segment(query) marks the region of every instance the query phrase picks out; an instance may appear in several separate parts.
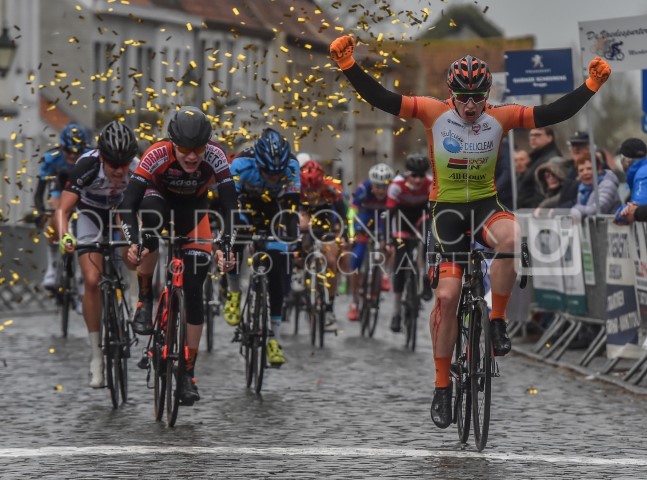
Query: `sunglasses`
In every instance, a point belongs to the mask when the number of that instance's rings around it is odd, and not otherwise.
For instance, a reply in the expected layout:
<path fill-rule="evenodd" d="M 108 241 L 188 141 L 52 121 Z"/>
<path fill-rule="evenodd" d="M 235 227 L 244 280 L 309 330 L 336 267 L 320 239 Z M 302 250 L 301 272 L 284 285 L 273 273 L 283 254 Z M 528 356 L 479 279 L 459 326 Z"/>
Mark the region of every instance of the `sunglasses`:
<path fill-rule="evenodd" d="M 124 164 L 114 164 L 105 160 L 104 159 L 105 164 L 106 164 L 110 167 L 115 170 L 127 168 L 129 169 L 130 167 L 130 163 Z"/>
<path fill-rule="evenodd" d="M 476 104 L 484 102 L 487 98 L 489 92 L 452 92 L 454 100 L 459 103 L 463 104 L 467 104 L 470 99 Z"/>
<path fill-rule="evenodd" d="M 410 173 L 410 176 L 416 178 L 423 178 L 427 175 L 424 173 Z"/>
<path fill-rule="evenodd" d="M 193 152 L 198 155 L 204 153 L 206 149 L 206 145 L 204 145 L 197 147 L 192 148 L 184 147 L 175 144 L 176 150 L 185 155 L 187 155 Z"/>

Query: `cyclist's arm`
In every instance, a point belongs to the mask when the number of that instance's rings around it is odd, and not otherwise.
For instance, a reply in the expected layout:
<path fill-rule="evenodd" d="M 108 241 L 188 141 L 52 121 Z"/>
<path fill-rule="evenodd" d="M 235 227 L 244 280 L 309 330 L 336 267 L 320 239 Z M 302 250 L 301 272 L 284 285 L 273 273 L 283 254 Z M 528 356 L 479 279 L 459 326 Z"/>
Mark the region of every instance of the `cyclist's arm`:
<path fill-rule="evenodd" d="M 64 235 L 69 233 L 69 219 L 79 199 L 79 195 L 69 190 L 64 190 L 61 195 L 59 206 L 55 213 L 55 223 L 59 241 Z"/>
<path fill-rule="evenodd" d="M 403 96 L 394 92 L 390 91 L 385 88 L 360 67 L 356 62 L 351 68 L 342 71 L 343 72 L 361 97 L 370 104 L 379 109 L 396 116 L 400 114 Z"/>
<path fill-rule="evenodd" d="M 229 181 L 225 181 L 218 184 L 219 201 L 223 218 L 223 224 L 224 222 L 223 231 L 224 235 L 232 235 L 232 221 L 236 212 L 238 211 L 238 193 L 237 193 L 234 181 L 230 177 Z"/>
<path fill-rule="evenodd" d="M 39 213 L 41 213 L 45 211 L 44 197 L 47 184 L 46 180 L 40 177 L 39 176 L 36 190 L 34 196 L 34 204 Z"/>
<path fill-rule="evenodd" d="M 298 238 L 299 230 L 299 219 L 298 212 L 300 200 L 300 193 L 286 193 L 281 199 L 282 209 L 293 212 L 287 215 L 284 215 L 284 223 L 286 228 L 287 240 L 293 240 Z"/>
<path fill-rule="evenodd" d="M 595 92 L 589 89 L 586 84 L 582 84 L 579 88 L 561 97 L 550 104 L 534 107 L 533 112 L 535 127 L 543 127 L 561 122 L 570 118 L 578 112 L 593 96 Z"/>
<path fill-rule="evenodd" d="M 634 213 L 634 217 L 635 221 L 638 221 L 643 222 L 647 221 L 647 205 L 641 205 L 636 208 L 636 209 Z"/>
<path fill-rule="evenodd" d="M 137 218 L 137 214 L 147 188 L 148 181 L 135 173 L 131 178 L 124 194 L 124 198 L 119 208 L 119 212 L 122 224 L 122 229 L 126 240 L 131 244 L 139 244 L 139 231 Z"/>

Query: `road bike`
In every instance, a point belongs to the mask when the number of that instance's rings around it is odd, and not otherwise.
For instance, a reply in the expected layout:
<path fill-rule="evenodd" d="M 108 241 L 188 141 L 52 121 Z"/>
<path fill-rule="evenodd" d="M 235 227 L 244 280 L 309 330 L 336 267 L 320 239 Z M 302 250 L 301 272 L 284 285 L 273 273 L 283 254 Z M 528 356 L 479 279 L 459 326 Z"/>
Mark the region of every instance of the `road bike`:
<path fill-rule="evenodd" d="M 186 364 L 188 360 L 186 307 L 183 287 L 184 259 L 183 245 L 194 243 L 219 243 L 219 240 L 206 240 L 193 237 L 160 235 L 156 238 L 168 243 L 165 271 L 165 285 L 160 294 L 153 324 L 153 332 L 150 337 L 142 359 L 138 364 L 139 368 L 148 369 L 147 384 L 150 388 L 150 374 L 154 375 L 153 387 L 154 393 L 154 414 L 157 421 L 162 420 L 166 406 L 166 421 L 169 428 L 175 425 L 180 404 L 189 406 L 193 404 L 181 402 L 179 389 L 186 371 Z"/>
<path fill-rule="evenodd" d="M 128 321 L 131 311 L 126 298 L 126 289 L 125 282 L 115 258 L 115 249 L 129 246 L 128 242 L 122 241 L 92 242 L 78 243 L 76 248 L 91 248 L 99 251 L 102 257 L 102 272 L 99 284 L 102 294 L 102 312 L 101 316 L 102 340 L 102 348 L 105 359 L 106 386 L 109 390 L 113 408 L 118 408 L 120 398 L 122 403 L 126 403 L 128 399 L 128 377 L 127 362 L 131 355 L 131 348 L 138 340 L 132 335 Z"/>
<path fill-rule="evenodd" d="M 223 307 L 226 301 L 227 283 L 227 279 L 226 275 L 219 271 L 215 263 L 211 261 L 203 289 L 203 309 L 207 350 L 210 353 L 213 349 L 215 333 L 215 320 L 222 312 Z"/>
<path fill-rule="evenodd" d="M 62 256 L 57 274 L 57 279 L 56 302 L 60 309 L 61 329 L 62 337 L 66 339 L 68 335 L 70 311 L 75 309 L 77 301 L 79 301 L 75 269 L 75 254 L 66 252 Z"/>
<path fill-rule="evenodd" d="M 486 259 L 508 259 L 521 257 L 522 273 L 519 286 L 524 289 L 528 281 L 526 272 L 530 265 L 530 260 L 527 244 L 522 242 L 520 253 L 498 253 L 477 248 L 470 251 L 445 254 L 440 253 L 440 247 L 437 243 L 433 257 L 433 271 L 432 288 L 436 288 L 438 284 L 440 264 L 443 259 L 465 263 L 463 276 L 462 287 L 457 316 L 458 332 L 453 359 L 450 370 L 454 388 L 453 423 L 457 424 L 459 440 L 463 443 L 467 443 L 470 430 L 470 420 L 473 427 L 476 447 L 480 452 L 484 449 L 488 440 L 491 401 L 491 381 L 493 377 L 500 377 L 500 372 L 493 351 L 488 308 L 484 296 L 484 277 L 483 266 Z"/>
<path fill-rule="evenodd" d="M 418 263 L 420 254 L 421 242 L 417 237 L 399 238 L 395 248 L 404 248 L 406 263 L 402 265 L 397 265 L 396 268 L 403 268 L 404 278 L 401 305 L 401 316 L 405 333 L 405 347 L 415 352 L 417 336 L 417 328 L 418 318 L 421 306 L 421 289 L 419 269 Z"/>
<path fill-rule="evenodd" d="M 362 283 L 360 295 L 359 317 L 360 321 L 361 335 L 372 338 L 375 332 L 379 313 L 381 291 L 382 289 L 382 278 L 384 274 L 383 267 L 385 263 L 384 246 L 384 240 L 382 234 L 377 237 L 369 239 L 370 246 L 364 260 L 362 271 Z"/>

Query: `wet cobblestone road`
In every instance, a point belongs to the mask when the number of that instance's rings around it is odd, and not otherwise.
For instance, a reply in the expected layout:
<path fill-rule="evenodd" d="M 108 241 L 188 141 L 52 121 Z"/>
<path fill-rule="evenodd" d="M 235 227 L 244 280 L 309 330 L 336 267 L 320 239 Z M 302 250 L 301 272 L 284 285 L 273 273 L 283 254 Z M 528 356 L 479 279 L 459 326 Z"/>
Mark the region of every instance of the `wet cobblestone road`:
<path fill-rule="evenodd" d="M 58 319 L 50 315 L 18 317 L 0 333 L 0 386 L 2 393 L 2 418 L 0 456 L 0 478 L 428 478 L 451 479 L 525 478 L 614 479 L 644 478 L 647 467 L 646 429 L 647 399 L 513 354 L 499 361 L 502 376 L 494 381 L 492 417 L 488 447 L 480 454 L 471 443 L 461 447 L 454 426 L 439 431 L 430 421 L 429 408 L 433 385 L 432 355 L 426 321 L 421 321 L 419 349 L 414 354 L 403 350 L 404 338 L 388 331 L 388 301 L 374 340 L 362 339 L 357 325 L 341 319 L 339 336 L 327 335 L 325 349 L 311 348 L 305 331 L 296 338 L 288 334 L 292 326 L 285 328 L 282 342 L 289 362 L 280 370 L 269 371 L 261 398 L 244 388 L 243 358 L 238 354 L 238 345 L 231 344 L 232 329 L 218 318 L 216 351 L 199 353 L 197 372 L 202 400 L 193 407 L 181 407 L 177 427 L 172 429 L 153 420 L 152 391 L 145 387 L 145 372 L 136 369 L 136 359 L 130 362 L 130 402 L 113 411 L 107 391 L 86 388 L 89 348 L 81 318 L 74 316 L 69 339 L 58 338 Z M 341 318 L 348 303 L 340 296 L 336 309 Z"/>

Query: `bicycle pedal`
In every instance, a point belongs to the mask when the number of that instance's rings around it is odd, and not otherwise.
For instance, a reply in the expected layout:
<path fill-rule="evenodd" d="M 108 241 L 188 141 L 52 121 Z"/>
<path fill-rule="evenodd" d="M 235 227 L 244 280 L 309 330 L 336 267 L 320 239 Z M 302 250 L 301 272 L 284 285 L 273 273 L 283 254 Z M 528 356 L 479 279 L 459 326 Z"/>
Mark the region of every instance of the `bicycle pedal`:
<path fill-rule="evenodd" d="M 137 364 L 137 367 L 143 370 L 148 369 L 150 365 L 150 361 L 148 356 L 143 356 Z"/>

